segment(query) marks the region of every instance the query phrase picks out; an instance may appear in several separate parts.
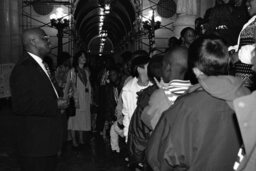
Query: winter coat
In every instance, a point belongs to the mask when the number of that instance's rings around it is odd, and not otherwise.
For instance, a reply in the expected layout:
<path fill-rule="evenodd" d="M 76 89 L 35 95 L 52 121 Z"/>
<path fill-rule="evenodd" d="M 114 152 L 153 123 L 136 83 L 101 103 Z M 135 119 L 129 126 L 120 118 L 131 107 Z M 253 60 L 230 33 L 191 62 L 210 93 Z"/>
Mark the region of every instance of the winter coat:
<path fill-rule="evenodd" d="M 146 157 L 148 162 L 154 171 L 179 171 L 183 170 L 190 171 L 225 171 L 232 170 L 238 151 L 242 144 L 242 143 L 235 117 L 234 112 L 230 106 L 232 101 L 236 98 L 249 93 L 248 89 L 242 86 L 243 82 L 239 79 L 231 76 L 215 76 L 199 79 L 199 86 L 192 87 L 190 93 L 180 97 L 176 101 L 168 110 L 164 112 L 150 138 L 146 152 Z"/>

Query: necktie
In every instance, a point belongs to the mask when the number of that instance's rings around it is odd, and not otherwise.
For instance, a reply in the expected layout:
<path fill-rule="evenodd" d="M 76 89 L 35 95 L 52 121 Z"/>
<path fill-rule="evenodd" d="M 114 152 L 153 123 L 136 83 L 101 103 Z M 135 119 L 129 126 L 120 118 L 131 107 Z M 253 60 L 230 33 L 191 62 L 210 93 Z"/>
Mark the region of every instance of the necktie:
<path fill-rule="evenodd" d="M 47 63 L 45 62 L 43 62 L 43 64 L 46 70 L 49 77 L 51 77 L 51 74 L 50 69 Z"/>
<path fill-rule="evenodd" d="M 56 79 L 51 75 L 50 69 L 47 63 L 43 62 L 43 64 L 46 70 L 48 75 L 53 88 L 54 88 L 55 94 L 56 92 L 57 97 L 59 97 L 57 91 L 55 87 L 56 87 L 57 83 Z"/>

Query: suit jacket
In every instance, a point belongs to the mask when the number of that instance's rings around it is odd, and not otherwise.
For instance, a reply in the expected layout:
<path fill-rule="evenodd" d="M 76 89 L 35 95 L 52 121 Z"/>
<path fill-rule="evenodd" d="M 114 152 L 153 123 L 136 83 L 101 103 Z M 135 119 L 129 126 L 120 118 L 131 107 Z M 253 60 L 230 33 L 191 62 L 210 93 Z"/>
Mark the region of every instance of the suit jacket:
<path fill-rule="evenodd" d="M 56 155 L 60 149 L 61 141 L 61 132 L 62 128 L 61 123 L 61 116 L 58 109 L 57 104 L 57 97 L 52 86 L 50 81 L 48 77 L 36 61 L 27 53 L 24 58 L 16 64 L 12 72 L 10 79 L 10 84 L 12 96 L 13 107 L 13 111 L 17 118 L 18 123 L 17 134 L 17 141 L 18 151 L 20 155 L 29 156 L 47 156 Z"/>

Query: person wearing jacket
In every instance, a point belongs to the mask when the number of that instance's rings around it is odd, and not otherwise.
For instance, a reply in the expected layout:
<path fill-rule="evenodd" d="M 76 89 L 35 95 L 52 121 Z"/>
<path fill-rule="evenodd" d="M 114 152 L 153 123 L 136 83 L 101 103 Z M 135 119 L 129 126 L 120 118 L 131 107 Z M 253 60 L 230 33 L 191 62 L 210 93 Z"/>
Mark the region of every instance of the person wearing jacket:
<path fill-rule="evenodd" d="M 232 76 L 227 76 L 229 59 L 227 48 L 221 39 L 208 37 L 196 39 L 196 44 L 192 58 L 193 70 L 198 79 L 199 84 L 191 88 L 187 94 L 178 98 L 174 104 L 168 110 L 164 112 L 150 138 L 146 152 L 146 157 L 148 162 L 154 171 L 164 171 L 171 170 L 176 171 L 180 170 L 193 171 L 223 171 L 232 170 L 240 147 L 242 143 L 235 118 L 234 112 L 230 106 L 235 98 L 249 93 L 248 89 L 242 86 L 243 84 L 241 80 Z"/>
<path fill-rule="evenodd" d="M 53 171 L 56 169 L 57 161 L 57 155 L 61 148 L 63 137 L 62 133 L 63 128 L 60 110 L 64 110 L 68 104 L 67 100 L 59 98 L 58 89 L 51 79 L 51 75 L 43 61 L 46 56 L 51 52 L 51 43 L 45 31 L 39 28 L 31 28 L 23 32 L 22 37 L 25 52 L 21 59 L 15 66 L 11 74 L 10 81 L 10 85 L 12 96 L 12 109 L 17 122 L 16 133 L 17 152 L 20 164 L 20 171 Z"/>
<path fill-rule="evenodd" d="M 158 88 L 154 80 L 154 78 L 160 80 L 161 74 L 162 62 L 163 56 L 159 55 L 155 55 L 150 59 L 148 67 L 148 74 L 149 78 L 153 84 L 153 85 L 137 93 L 138 95 L 137 106 L 135 110 L 131 119 L 129 128 L 128 137 L 128 143 L 129 155 L 130 163 L 131 167 L 141 167 L 144 165 L 145 161 L 145 150 L 147 143 L 148 140 L 150 136 L 151 130 L 142 122 L 141 118 L 141 114 L 144 108 L 144 107 L 148 105 L 149 99 L 153 92 L 158 89 Z"/>
<path fill-rule="evenodd" d="M 255 126 L 256 118 L 256 112 L 255 108 L 256 100 L 256 92 L 255 90 L 252 94 L 238 98 L 234 100 L 234 110 L 235 110 L 239 125 L 242 136 L 244 148 L 242 153 L 238 154 L 239 159 L 234 165 L 234 170 L 243 171 L 255 171 L 256 169 L 256 139 L 255 135 L 256 125 Z"/>
<path fill-rule="evenodd" d="M 236 112 L 237 119 L 239 124 L 240 130 L 242 136 L 243 142 L 243 151 L 242 155 L 238 154 L 239 159 L 236 164 L 235 162 L 234 169 L 234 170 L 243 171 L 255 171 L 256 169 L 256 138 L 255 134 L 256 126 L 256 112 L 255 108 L 256 100 L 256 92 L 255 90 L 252 94 L 235 99 L 233 103 L 234 109 Z M 255 73 L 256 71 L 256 62 L 255 49 L 254 51 L 254 55 L 251 62 L 249 62 L 253 65 L 252 69 Z"/>
<path fill-rule="evenodd" d="M 148 63 L 150 58 L 149 58 L 148 54 L 146 55 L 141 55 L 137 57 L 132 60 L 132 67 L 133 75 L 134 77 L 127 82 L 122 89 L 121 96 L 123 104 L 122 109 L 122 113 L 124 116 L 123 120 L 124 130 L 124 135 L 127 143 L 128 137 L 128 131 L 131 118 L 135 109 L 136 109 L 137 103 L 137 96 L 138 98 L 137 92 L 141 91 L 142 90 L 153 84 L 149 81 L 148 77 L 147 72 Z"/>
<path fill-rule="evenodd" d="M 191 85 L 190 80 L 184 80 L 185 73 L 187 72 L 188 64 L 188 52 L 186 48 L 178 46 L 174 48 L 166 53 L 163 60 L 162 73 L 163 82 L 160 82 L 161 85 L 159 85 L 160 89 L 156 90 L 151 96 L 148 105 L 144 109 L 141 115 L 141 118 L 145 125 L 152 131 L 155 127 L 160 118 L 162 113 L 166 110 L 174 103 L 178 96 L 184 94 Z"/>
<path fill-rule="evenodd" d="M 239 60 L 234 63 L 234 72 L 235 76 L 240 77 L 244 82 L 244 86 L 248 87 L 252 91 L 256 89 L 256 75 L 251 68 L 252 68 L 252 66 L 250 62 L 253 56 L 252 53 L 254 51 L 255 47 L 256 39 L 255 40 L 256 32 L 256 0 L 247 0 L 246 3 L 247 10 L 249 14 L 252 17 L 247 21 L 249 22 L 245 23 L 240 33 L 238 38 L 237 45 L 233 46 L 234 47 L 229 47 L 229 50 L 235 50 L 236 53 L 237 51 L 237 56 Z"/>

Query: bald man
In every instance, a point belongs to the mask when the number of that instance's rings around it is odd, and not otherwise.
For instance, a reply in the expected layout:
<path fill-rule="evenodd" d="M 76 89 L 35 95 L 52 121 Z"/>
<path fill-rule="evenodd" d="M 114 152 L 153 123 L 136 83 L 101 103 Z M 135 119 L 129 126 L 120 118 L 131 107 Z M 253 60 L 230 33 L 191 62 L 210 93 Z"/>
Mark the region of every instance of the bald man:
<path fill-rule="evenodd" d="M 188 67 L 188 63 L 187 59 L 188 57 L 188 53 L 187 48 L 178 46 L 174 48 L 166 53 L 163 60 L 162 72 L 163 82 L 159 87 L 161 88 L 157 90 L 151 95 L 148 106 L 144 108 L 141 118 L 144 123 L 153 131 L 155 127 L 163 112 L 169 108 L 175 101 L 177 97 L 185 93 L 187 89 L 191 86 L 190 80 L 183 80 Z"/>
<path fill-rule="evenodd" d="M 51 45 L 49 41 L 49 38 L 43 30 L 38 28 L 35 28 L 24 31 L 23 35 L 23 44 L 26 52 L 19 62 L 15 66 L 10 79 L 10 84 L 12 96 L 13 111 L 16 116 L 18 121 L 17 140 L 18 152 L 20 156 L 21 167 L 21 171 L 54 171 L 56 166 L 57 153 L 60 149 L 61 143 L 61 132 L 62 128 L 61 123 L 61 116 L 59 112 L 59 108 L 65 108 L 67 104 L 65 100 L 60 100 L 56 88 L 51 81 L 50 76 L 43 62 L 44 57 L 50 53 L 51 49 Z"/>

